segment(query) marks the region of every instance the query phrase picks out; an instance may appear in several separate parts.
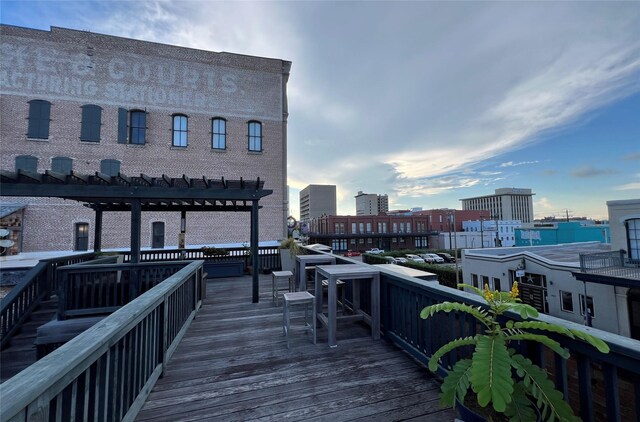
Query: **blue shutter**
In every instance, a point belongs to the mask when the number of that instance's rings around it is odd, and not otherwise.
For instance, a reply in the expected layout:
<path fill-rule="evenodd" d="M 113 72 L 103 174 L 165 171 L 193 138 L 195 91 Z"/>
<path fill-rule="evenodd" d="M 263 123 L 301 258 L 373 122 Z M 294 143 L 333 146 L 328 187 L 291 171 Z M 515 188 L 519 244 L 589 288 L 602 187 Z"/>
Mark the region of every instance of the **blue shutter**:
<path fill-rule="evenodd" d="M 118 143 L 125 144 L 127 143 L 127 128 L 128 110 L 123 108 L 119 108 L 118 111 Z"/>
<path fill-rule="evenodd" d="M 37 164 L 38 160 L 36 157 L 29 155 L 23 155 L 15 157 L 15 167 L 16 171 L 21 170 L 36 173 L 37 171 Z"/>
<path fill-rule="evenodd" d="M 73 160 L 68 157 L 53 157 L 52 160 L 51 170 L 58 173 L 65 174 L 69 174 L 72 170 L 72 166 Z"/>
<path fill-rule="evenodd" d="M 95 105 L 84 105 L 82 108 L 82 113 L 81 132 L 80 139 L 83 141 L 89 141 L 100 142 L 101 117 L 101 108 Z"/>
<path fill-rule="evenodd" d="M 51 102 L 42 100 L 33 100 L 29 102 L 29 117 L 27 138 L 43 139 L 48 139 L 49 135 L 50 111 Z"/>
<path fill-rule="evenodd" d="M 106 159 L 101 161 L 101 168 L 100 172 L 109 176 L 117 176 L 120 171 L 120 161 L 111 159 Z"/>

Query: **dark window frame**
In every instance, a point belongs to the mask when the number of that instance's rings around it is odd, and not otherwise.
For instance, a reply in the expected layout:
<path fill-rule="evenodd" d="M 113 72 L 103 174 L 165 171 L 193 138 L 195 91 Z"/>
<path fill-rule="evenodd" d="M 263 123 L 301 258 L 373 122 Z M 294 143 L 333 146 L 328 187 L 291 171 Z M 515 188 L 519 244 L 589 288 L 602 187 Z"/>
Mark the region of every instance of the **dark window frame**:
<path fill-rule="evenodd" d="M 165 222 L 159 221 L 152 222 L 151 232 L 152 236 L 151 243 L 151 249 L 163 249 L 165 245 L 165 226 L 166 228 Z M 161 228 L 161 232 L 156 228 Z"/>
<path fill-rule="evenodd" d="M 51 102 L 39 99 L 35 99 L 28 102 L 29 108 L 27 138 L 32 139 L 49 139 L 51 116 Z"/>
<path fill-rule="evenodd" d="M 561 310 L 565 312 L 567 312 L 574 313 L 573 298 L 573 293 L 571 292 L 561 290 L 559 291 L 560 295 L 560 302 Z"/>
<path fill-rule="evenodd" d="M 79 222 L 74 224 L 74 251 L 87 251 L 89 246 L 89 223 L 83 222 Z M 81 230 L 82 227 L 85 230 Z"/>
<path fill-rule="evenodd" d="M 252 152 L 263 152 L 263 140 L 262 123 L 258 121 L 253 120 L 248 122 L 247 130 L 248 129 L 247 135 L 248 139 L 248 150 Z M 256 132 L 260 132 L 257 135 Z M 253 128 L 253 133 L 251 132 Z"/>
<path fill-rule="evenodd" d="M 227 146 L 226 140 L 227 134 L 227 120 L 221 117 L 214 117 L 211 121 L 211 132 L 212 130 L 211 145 L 212 149 L 217 150 L 226 150 Z M 224 125 L 223 132 L 219 131 L 219 127 L 216 127 L 216 122 L 219 122 Z M 218 143 L 218 146 L 215 145 Z"/>
<path fill-rule="evenodd" d="M 86 104 L 81 107 L 82 111 L 81 118 L 81 128 L 80 141 L 87 142 L 100 142 L 100 135 L 102 122 L 101 121 L 102 108 L 94 104 Z"/>
<path fill-rule="evenodd" d="M 587 304 L 587 309 L 590 310 L 590 316 L 591 320 L 596 318 L 595 311 L 595 305 L 593 300 L 593 296 L 586 295 L 586 300 Z M 584 310 L 585 304 L 585 297 L 583 294 L 579 294 L 580 314 L 585 317 L 585 308 Z"/>
<path fill-rule="evenodd" d="M 147 124 L 146 120 L 147 116 L 147 112 L 145 110 L 137 109 L 132 109 L 128 111 L 129 115 L 128 122 L 129 122 L 128 133 L 128 143 L 132 145 L 146 145 L 146 138 Z M 135 117 L 139 118 L 134 122 Z M 141 123 L 140 118 L 143 118 Z"/>
<path fill-rule="evenodd" d="M 625 221 L 625 228 L 627 240 L 627 245 L 628 257 L 635 262 L 640 261 L 640 218 L 632 218 Z"/>
<path fill-rule="evenodd" d="M 181 148 L 188 148 L 188 132 L 189 134 L 188 125 L 188 117 L 186 114 L 178 113 L 172 115 L 172 147 Z M 176 121 L 180 121 L 180 128 L 176 130 Z M 181 120 L 184 119 L 185 124 L 185 128 L 183 130 Z M 179 135 L 180 138 L 176 141 L 176 135 Z M 182 145 L 183 141 L 182 136 L 184 136 L 184 145 Z"/>

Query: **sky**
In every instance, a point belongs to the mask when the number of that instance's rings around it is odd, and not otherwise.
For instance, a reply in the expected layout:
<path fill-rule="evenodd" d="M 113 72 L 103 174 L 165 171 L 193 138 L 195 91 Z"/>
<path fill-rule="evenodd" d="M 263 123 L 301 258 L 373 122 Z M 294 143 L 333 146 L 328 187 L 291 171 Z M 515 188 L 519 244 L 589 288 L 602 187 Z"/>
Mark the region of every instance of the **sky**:
<path fill-rule="evenodd" d="M 52 26 L 62 27 L 214 51 L 224 51 L 293 61 L 288 86 L 288 180 L 292 215 L 299 216 L 299 191 L 309 184 L 337 184 L 338 214 L 354 214 L 356 192 L 388 194 L 390 209 L 462 208 L 460 199 L 490 194 L 502 187 L 532 188 L 535 218 L 563 215 L 607 219 L 606 200 L 640 199 L 640 2 L 307 2 L 73 1 L 1 1 L 0 8 L 1 23 L 47 30 Z"/>

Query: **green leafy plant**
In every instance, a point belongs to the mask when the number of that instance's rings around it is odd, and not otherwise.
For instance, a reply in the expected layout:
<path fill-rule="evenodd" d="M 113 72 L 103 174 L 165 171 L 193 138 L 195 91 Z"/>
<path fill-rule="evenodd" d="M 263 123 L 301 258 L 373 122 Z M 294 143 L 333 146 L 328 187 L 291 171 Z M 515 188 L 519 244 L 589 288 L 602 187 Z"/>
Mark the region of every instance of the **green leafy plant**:
<path fill-rule="evenodd" d="M 292 258 L 295 258 L 300 252 L 300 246 L 298 242 L 293 237 L 289 237 L 281 241 L 280 245 L 280 249 L 288 249 L 290 254 Z"/>
<path fill-rule="evenodd" d="M 584 332 L 545 322 L 527 320 L 538 316 L 537 310 L 529 305 L 520 302 L 517 281 L 510 292 L 491 291 L 486 284 L 484 290 L 463 283 L 458 286 L 469 288 L 484 298 L 488 305 L 488 309 L 460 303 L 445 302 L 425 307 L 420 313 L 421 318 L 426 319 L 439 312 L 462 312 L 472 316 L 484 326 L 483 333 L 450 341 L 435 352 L 429 360 L 428 367 L 433 373 L 437 370 L 439 360 L 448 353 L 459 347 L 469 346 L 474 348 L 472 357 L 459 360 L 447 374 L 441 388 L 441 403 L 446 406 L 453 406 L 456 398 L 462 405 L 469 390 L 474 392 L 479 406 L 485 409 L 490 403 L 495 411 L 503 414 L 511 421 L 536 421 L 536 407 L 544 420 L 579 421 L 569 405 L 548 377 L 547 372 L 509 346 L 513 342 L 528 341 L 541 343 L 567 360 L 569 351 L 544 333 L 560 334 L 573 339 L 578 338 L 588 343 L 603 353 L 609 353 L 609 346 L 601 340 Z M 524 321 L 508 320 L 503 326 L 498 319 L 508 310 L 518 312 Z"/>

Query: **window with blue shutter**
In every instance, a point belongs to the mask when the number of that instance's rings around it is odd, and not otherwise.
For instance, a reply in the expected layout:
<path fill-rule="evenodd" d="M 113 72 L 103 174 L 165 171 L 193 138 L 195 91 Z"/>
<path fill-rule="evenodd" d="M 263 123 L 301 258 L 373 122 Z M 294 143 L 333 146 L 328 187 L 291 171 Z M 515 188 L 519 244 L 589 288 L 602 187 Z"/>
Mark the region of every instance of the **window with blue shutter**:
<path fill-rule="evenodd" d="M 37 169 L 38 158 L 30 155 L 22 155 L 15 158 L 15 168 L 16 172 L 19 170 L 31 172 L 36 173 Z"/>
<path fill-rule="evenodd" d="M 81 141 L 100 142 L 101 117 L 101 107 L 94 105 L 85 105 L 81 107 L 82 109 L 81 133 L 80 138 Z"/>
<path fill-rule="evenodd" d="M 112 159 L 101 160 L 101 167 L 100 172 L 106 175 L 111 176 L 117 176 L 120 171 L 120 161 Z"/>
<path fill-rule="evenodd" d="M 146 137 L 146 112 L 141 110 L 132 110 L 130 113 L 129 138 L 129 143 L 131 144 L 144 145 Z"/>
<path fill-rule="evenodd" d="M 27 137 L 35 139 L 48 139 L 49 137 L 50 113 L 51 103 L 44 100 L 31 100 L 29 103 L 29 107 L 28 130 Z"/>
<path fill-rule="evenodd" d="M 73 162 L 71 158 L 67 157 L 54 157 L 51 161 L 51 170 L 54 172 L 64 174 L 71 174 Z"/>
<path fill-rule="evenodd" d="M 152 222 L 152 245 L 151 247 L 155 249 L 160 248 L 164 248 L 165 238 L 165 222 Z"/>

